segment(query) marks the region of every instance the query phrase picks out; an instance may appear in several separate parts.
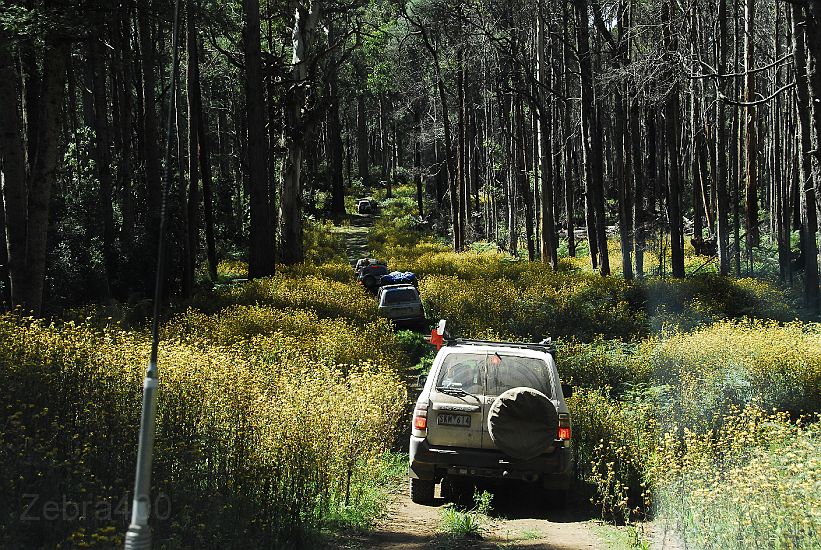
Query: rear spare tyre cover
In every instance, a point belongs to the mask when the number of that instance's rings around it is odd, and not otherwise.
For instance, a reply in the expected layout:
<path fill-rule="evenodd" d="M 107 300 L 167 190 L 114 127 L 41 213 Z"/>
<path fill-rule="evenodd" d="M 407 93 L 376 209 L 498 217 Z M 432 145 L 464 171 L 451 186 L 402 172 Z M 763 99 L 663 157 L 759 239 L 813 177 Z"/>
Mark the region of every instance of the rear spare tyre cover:
<path fill-rule="evenodd" d="M 558 414 L 554 404 L 542 393 L 529 387 L 517 387 L 508 390 L 498 396 L 489 409 L 487 425 L 490 436 L 498 448 L 514 458 L 525 460 L 533 458 L 546 451 L 548 447 L 556 438 L 558 426 Z"/>

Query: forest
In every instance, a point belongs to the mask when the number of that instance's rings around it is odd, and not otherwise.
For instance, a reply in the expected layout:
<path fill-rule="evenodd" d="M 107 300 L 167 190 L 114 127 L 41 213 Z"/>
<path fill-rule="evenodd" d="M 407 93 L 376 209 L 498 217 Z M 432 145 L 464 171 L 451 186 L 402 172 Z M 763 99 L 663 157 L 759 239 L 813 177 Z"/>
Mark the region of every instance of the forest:
<path fill-rule="evenodd" d="M 821 548 L 821 371 L 818 210 L 815 182 L 821 180 L 821 4 L 816 0 L 222 0 L 0 0 L 0 378 L 0 495 L 0 548 L 108 548 L 122 545 L 128 522 L 146 361 L 160 358 L 150 524 L 156 548 L 340 548 L 380 526 L 406 482 L 411 382 L 428 371 L 435 353 L 419 332 L 398 329 L 356 281 L 350 260 L 367 255 L 414 274 L 429 322 L 445 319 L 455 335 L 494 340 L 555 340 L 560 377 L 577 388 L 567 404 L 572 414 L 578 509 L 627 536 L 626 547 L 647 548 L 659 524 L 685 548 Z M 367 196 L 380 205 L 376 215 L 359 215 L 356 200 Z M 432 543 L 461 547 L 474 541 L 443 532 Z M 67 504 L 107 508 L 107 513 L 65 515 Z M 44 503 L 62 503 L 62 520 L 47 521 Z M 518 547 L 526 532 L 500 542 L 485 531 L 489 543 Z"/>
<path fill-rule="evenodd" d="M 3 204 L 0 284 L 5 302 L 39 314 L 93 300 L 137 301 L 152 294 L 163 186 L 169 181 L 169 293 L 190 298 L 199 280 L 214 280 L 219 259 L 247 258 L 252 279 L 304 260 L 304 220 L 340 218 L 347 198 L 401 182 L 416 185 L 419 217 L 461 250 L 480 240 L 556 268 L 559 255 L 587 254 L 591 268 L 604 276 L 619 270 L 625 279 L 645 275 L 645 251 L 669 248 L 669 260 L 656 271 L 684 277 L 684 248 L 690 243 L 720 274 L 763 275 L 802 285 L 807 310 L 818 311 L 816 179 L 819 173 L 816 55 L 821 49 L 813 2 L 635 2 L 443 2 L 185 2 L 181 12 L 179 86 L 171 87 L 173 4 L 141 0 L 134 2 L 3 2 L 1 45 Z M 617 233 L 621 265 L 612 265 L 607 239 Z"/>

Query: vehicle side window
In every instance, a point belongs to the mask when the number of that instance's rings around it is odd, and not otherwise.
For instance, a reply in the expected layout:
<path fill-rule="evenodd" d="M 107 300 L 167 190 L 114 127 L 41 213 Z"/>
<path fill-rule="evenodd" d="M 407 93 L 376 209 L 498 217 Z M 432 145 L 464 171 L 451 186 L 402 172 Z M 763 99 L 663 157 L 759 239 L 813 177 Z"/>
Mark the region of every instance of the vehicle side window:
<path fill-rule="evenodd" d="M 487 368 L 488 377 L 487 384 L 487 395 L 498 395 L 511 388 L 524 386 L 533 388 L 543 393 L 549 398 L 553 398 L 550 369 L 547 363 L 543 359 L 496 354 L 488 355 Z"/>

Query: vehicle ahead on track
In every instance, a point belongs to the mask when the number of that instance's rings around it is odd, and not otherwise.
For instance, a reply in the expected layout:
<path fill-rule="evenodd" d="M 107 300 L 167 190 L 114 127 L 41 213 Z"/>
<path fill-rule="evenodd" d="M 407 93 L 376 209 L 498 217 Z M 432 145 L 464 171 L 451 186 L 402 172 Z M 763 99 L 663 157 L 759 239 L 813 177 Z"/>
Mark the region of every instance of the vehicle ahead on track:
<path fill-rule="evenodd" d="M 377 301 L 380 315 L 389 318 L 398 326 L 418 327 L 425 322 L 424 308 L 418 291 L 414 285 L 410 284 L 382 285 L 377 292 Z"/>
<path fill-rule="evenodd" d="M 369 198 L 364 198 L 357 201 L 357 213 L 361 215 L 371 215 L 376 213 L 378 209 L 378 203 L 376 200 Z"/>
<path fill-rule="evenodd" d="M 549 340 L 538 343 L 516 343 L 443 338 L 444 326 L 440 323 L 440 329 L 432 333 L 432 342 L 441 346 L 415 406 L 410 439 L 409 468 L 410 497 L 416 503 L 433 502 L 435 485 L 441 482 L 443 496 L 448 496 L 469 482 L 482 479 L 504 484 L 515 482 L 533 484 L 548 492 L 555 504 L 562 504 L 574 476 L 570 414 L 564 399 L 572 396 L 572 387 L 561 383 L 554 358 L 554 352 Z"/>
<path fill-rule="evenodd" d="M 386 262 L 370 258 L 360 258 L 356 263 L 354 270 L 358 283 L 364 286 L 369 290 L 373 292 L 380 286 L 382 276 L 387 275 L 389 272 Z"/>

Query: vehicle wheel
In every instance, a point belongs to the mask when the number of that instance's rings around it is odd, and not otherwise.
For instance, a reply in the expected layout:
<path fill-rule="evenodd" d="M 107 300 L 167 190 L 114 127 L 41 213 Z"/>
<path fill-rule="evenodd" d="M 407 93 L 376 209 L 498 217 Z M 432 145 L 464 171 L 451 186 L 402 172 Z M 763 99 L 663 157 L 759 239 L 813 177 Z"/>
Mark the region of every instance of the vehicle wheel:
<path fill-rule="evenodd" d="M 409 491 L 412 502 L 419 504 L 429 504 L 433 502 L 435 485 L 433 480 L 425 480 L 410 478 L 409 483 Z"/>

